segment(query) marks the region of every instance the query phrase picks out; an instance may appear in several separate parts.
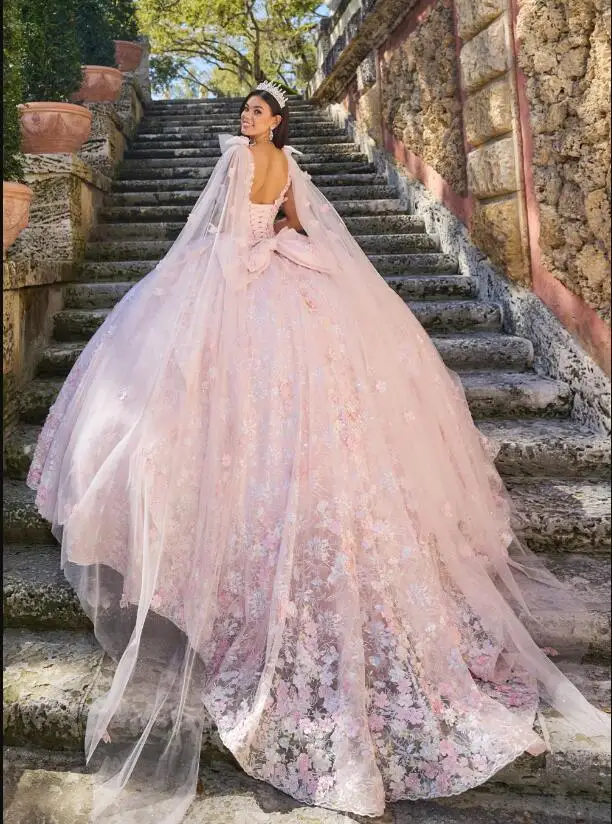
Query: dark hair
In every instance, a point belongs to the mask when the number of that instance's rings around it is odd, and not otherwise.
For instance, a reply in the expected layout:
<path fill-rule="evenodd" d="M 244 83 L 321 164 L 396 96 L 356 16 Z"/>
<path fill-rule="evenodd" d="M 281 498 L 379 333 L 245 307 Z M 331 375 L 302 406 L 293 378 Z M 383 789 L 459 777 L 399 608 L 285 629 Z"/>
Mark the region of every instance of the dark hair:
<path fill-rule="evenodd" d="M 259 96 L 269 105 L 272 111 L 273 115 L 280 115 L 282 119 L 279 125 L 273 131 L 273 143 L 277 148 L 282 149 L 287 142 L 289 129 L 288 114 L 288 109 L 286 105 L 282 108 L 274 96 L 265 90 L 252 90 L 244 99 L 241 105 L 240 114 L 241 114 L 248 100 L 254 96 Z"/>

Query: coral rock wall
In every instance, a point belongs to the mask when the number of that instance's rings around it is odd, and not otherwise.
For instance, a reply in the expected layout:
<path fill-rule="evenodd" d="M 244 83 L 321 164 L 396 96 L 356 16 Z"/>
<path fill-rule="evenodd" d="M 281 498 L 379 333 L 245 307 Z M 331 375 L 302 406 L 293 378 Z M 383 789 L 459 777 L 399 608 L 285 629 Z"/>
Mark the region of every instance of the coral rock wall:
<path fill-rule="evenodd" d="M 381 74 L 380 83 L 381 113 L 386 129 L 446 180 L 457 194 L 467 193 L 466 167 L 461 120 L 461 104 L 458 93 L 458 72 L 451 2 L 446 0 L 430 8 L 405 38 L 397 39 L 381 49 Z"/>
<path fill-rule="evenodd" d="M 525 76 L 533 142 L 532 164 L 535 194 L 539 205 L 540 227 L 540 250 L 544 267 L 575 294 L 579 295 L 605 319 L 610 320 L 610 8 L 604 0 L 522 0 L 518 9 L 516 33 L 521 41 L 517 60 Z"/>
<path fill-rule="evenodd" d="M 319 45 L 319 69 L 310 89 L 314 102 L 343 103 L 354 119 L 360 142 L 386 150 L 407 177 L 416 179 L 467 226 L 472 241 L 509 280 L 534 292 L 607 373 L 610 372 L 610 0 L 402 0 L 340 0 L 337 9 L 322 27 Z"/>

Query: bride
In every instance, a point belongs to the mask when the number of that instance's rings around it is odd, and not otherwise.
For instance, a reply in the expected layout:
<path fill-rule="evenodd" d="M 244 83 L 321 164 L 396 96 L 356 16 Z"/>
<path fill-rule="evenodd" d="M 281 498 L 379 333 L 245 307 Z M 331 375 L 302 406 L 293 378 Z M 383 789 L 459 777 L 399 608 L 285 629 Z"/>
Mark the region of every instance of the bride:
<path fill-rule="evenodd" d="M 288 122 L 285 94 L 268 82 L 248 94 L 241 111 L 241 137 L 221 136 L 222 155 L 177 241 L 157 266 L 120 301 L 85 349 L 52 406 L 27 480 L 62 546 L 62 567 L 93 623 L 97 639 L 116 663 L 112 687 L 89 708 L 85 744 L 87 759 L 95 770 L 93 820 L 120 823 L 178 824 L 195 795 L 201 745 L 214 731 L 246 772 L 306 803 L 368 816 L 381 816 L 388 801 L 455 795 L 480 784 L 525 751 L 540 753 L 546 746 L 532 726 L 540 698 L 590 737 L 608 736 L 608 717 L 590 705 L 538 646 L 531 633 L 552 610 L 568 609 L 568 593 L 511 534 L 509 504 L 489 449 L 472 422 L 462 389 L 407 306 L 374 269 L 329 203 L 299 168 L 286 141 Z"/>

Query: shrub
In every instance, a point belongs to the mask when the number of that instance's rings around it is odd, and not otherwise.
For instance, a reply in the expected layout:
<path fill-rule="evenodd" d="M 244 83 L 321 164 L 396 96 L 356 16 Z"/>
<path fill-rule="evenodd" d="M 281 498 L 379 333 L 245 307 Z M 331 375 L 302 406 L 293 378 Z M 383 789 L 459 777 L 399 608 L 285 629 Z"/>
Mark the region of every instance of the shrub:
<path fill-rule="evenodd" d="M 117 68 L 111 25 L 110 0 L 78 0 L 76 7 L 76 15 L 77 35 L 80 48 L 81 62 L 86 65 L 97 65 Z"/>
<path fill-rule="evenodd" d="M 139 31 L 134 0 L 107 0 L 109 9 L 109 19 L 112 38 L 118 40 L 136 41 Z"/>
<path fill-rule="evenodd" d="M 82 81 L 81 60 L 76 30 L 75 6 L 80 0 L 21 0 L 23 28 L 24 59 L 23 76 L 25 101 L 51 101 L 68 102 L 69 96 L 81 86 Z"/>
<path fill-rule="evenodd" d="M 3 7 L 3 180 L 24 182 L 23 171 L 23 155 L 20 150 L 19 114 L 16 106 L 23 101 L 23 39 L 20 21 L 20 7 L 19 0 L 5 0 Z"/>

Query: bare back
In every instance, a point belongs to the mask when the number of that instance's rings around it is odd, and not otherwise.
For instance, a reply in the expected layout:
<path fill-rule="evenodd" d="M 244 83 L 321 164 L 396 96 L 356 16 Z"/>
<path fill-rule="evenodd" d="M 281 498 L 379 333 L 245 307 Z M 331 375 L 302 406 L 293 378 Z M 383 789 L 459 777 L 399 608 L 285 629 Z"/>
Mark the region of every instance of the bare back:
<path fill-rule="evenodd" d="M 273 204 L 286 186 L 288 178 L 288 162 L 283 150 L 277 149 L 273 144 L 269 143 L 262 146 L 249 147 L 254 161 L 255 172 L 249 200 L 255 204 Z"/>

